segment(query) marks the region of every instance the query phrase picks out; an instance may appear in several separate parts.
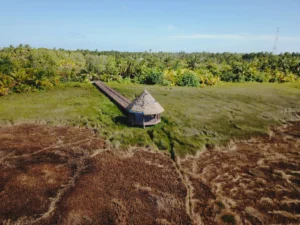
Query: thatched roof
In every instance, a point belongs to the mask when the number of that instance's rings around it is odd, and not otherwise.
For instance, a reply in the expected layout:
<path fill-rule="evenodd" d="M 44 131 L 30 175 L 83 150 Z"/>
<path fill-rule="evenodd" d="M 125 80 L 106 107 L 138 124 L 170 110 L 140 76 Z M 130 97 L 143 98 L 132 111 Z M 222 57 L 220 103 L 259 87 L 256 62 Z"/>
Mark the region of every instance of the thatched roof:
<path fill-rule="evenodd" d="M 147 90 L 144 90 L 141 94 L 141 95 L 136 98 L 132 103 L 131 102 L 127 108 L 127 109 L 129 112 L 138 113 L 142 113 L 145 115 L 161 114 L 164 110 L 161 105 L 157 102 Z"/>

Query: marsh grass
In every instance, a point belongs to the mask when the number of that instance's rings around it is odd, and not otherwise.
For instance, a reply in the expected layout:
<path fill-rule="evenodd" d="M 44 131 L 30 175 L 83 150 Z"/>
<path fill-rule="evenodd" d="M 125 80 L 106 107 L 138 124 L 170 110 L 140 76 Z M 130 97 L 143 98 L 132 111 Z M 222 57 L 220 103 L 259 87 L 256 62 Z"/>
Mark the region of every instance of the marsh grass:
<path fill-rule="evenodd" d="M 0 125 L 33 122 L 57 125 L 64 124 L 78 126 L 86 126 L 93 129 L 106 138 L 109 144 L 114 147 L 125 147 L 131 145 L 145 146 L 149 145 L 162 150 L 168 150 L 174 155 L 194 154 L 205 147 L 225 144 L 231 139 L 241 139 L 260 134 L 266 134 L 271 125 L 278 125 L 285 121 L 292 120 L 300 110 L 300 91 L 297 85 L 293 84 L 245 83 L 234 84 L 228 83 L 222 83 L 215 87 L 196 88 L 186 87 L 178 87 L 148 86 L 133 84 L 107 83 L 127 97 L 133 99 L 145 89 L 149 91 L 165 109 L 161 124 L 143 129 L 136 127 L 127 127 L 126 119 L 117 106 L 90 84 L 71 83 L 57 87 L 48 91 L 24 94 L 15 94 L 0 98 Z"/>
<path fill-rule="evenodd" d="M 147 128 L 148 132 L 158 147 L 173 148 L 176 153 L 183 156 L 187 153 L 194 153 L 205 146 L 211 147 L 216 145 L 225 144 L 231 139 L 241 139 L 248 138 L 254 135 L 266 134 L 272 125 L 278 125 L 286 121 L 294 119 L 296 115 L 295 113 L 300 111 L 300 92 L 295 84 L 244 83 L 222 83 L 215 87 L 196 88 L 188 87 L 179 87 L 147 86 L 130 84 L 124 85 L 116 83 L 110 83 L 108 84 L 129 98 L 133 99 L 146 88 L 165 109 L 162 119 L 162 123 L 152 128 Z"/>

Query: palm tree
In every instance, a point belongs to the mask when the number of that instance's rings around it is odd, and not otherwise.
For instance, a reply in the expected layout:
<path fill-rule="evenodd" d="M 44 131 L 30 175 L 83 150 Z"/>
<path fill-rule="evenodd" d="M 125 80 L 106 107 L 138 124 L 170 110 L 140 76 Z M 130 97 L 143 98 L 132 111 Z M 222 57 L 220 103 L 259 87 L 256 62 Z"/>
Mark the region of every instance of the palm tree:
<path fill-rule="evenodd" d="M 18 69 L 14 70 L 11 74 L 10 72 L 10 75 L 14 80 L 16 83 L 16 85 L 24 83 L 29 80 L 29 75 L 27 74 L 26 73 L 25 69 Z"/>
<path fill-rule="evenodd" d="M 11 61 L 9 56 L 7 55 L 3 56 L 5 57 L 0 57 L 0 72 L 4 73 L 2 74 L 7 74 L 11 73 L 13 66 L 12 62 Z"/>
<path fill-rule="evenodd" d="M 197 57 L 195 56 L 193 56 L 187 61 L 188 67 L 189 68 L 193 70 L 196 68 L 197 64 Z"/>

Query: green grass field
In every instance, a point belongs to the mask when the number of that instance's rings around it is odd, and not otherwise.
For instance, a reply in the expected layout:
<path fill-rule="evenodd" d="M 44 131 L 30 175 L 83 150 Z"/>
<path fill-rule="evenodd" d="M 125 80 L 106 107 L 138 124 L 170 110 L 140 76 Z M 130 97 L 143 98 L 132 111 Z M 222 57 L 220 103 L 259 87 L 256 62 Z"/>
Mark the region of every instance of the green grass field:
<path fill-rule="evenodd" d="M 162 150 L 167 150 L 178 155 L 193 154 L 205 146 L 211 146 L 225 144 L 231 139 L 249 138 L 251 136 L 267 133 L 270 126 L 279 124 L 297 118 L 296 112 L 300 112 L 300 88 L 294 84 L 246 83 L 233 84 L 229 83 L 223 83 L 213 87 L 198 88 L 182 87 L 145 86 L 141 85 L 112 83 L 107 84 L 131 99 L 146 89 L 156 98 L 165 109 L 162 118 L 162 123 L 145 129 L 128 127 L 126 123 L 126 119 L 115 105 L 92 85 L 71 83 L 57 87 L 48 91 L 24 94 L 14 94 L 0 98 L 0 125 L 4 125 L 31 122 L 44 123 L 54 125 L 63 124 L 88 127 L 97 130 L 101 136 L 105 137 L 112 147 L 125 147 L 130 145 L 153 146 Z"/>

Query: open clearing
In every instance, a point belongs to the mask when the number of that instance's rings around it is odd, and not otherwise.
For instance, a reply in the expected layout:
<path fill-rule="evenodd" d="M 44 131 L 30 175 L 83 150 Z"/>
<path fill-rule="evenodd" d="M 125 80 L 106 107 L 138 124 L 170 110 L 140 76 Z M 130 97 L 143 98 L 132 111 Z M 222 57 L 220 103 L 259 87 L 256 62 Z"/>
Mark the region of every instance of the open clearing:
<path fill-rule="evenodd" d="M 257 137 L 247 141 L 235 142 L 225 148 L 205 150 L 197 155 L 179 159 L 175 163 L 168 154 L 143 148 L 133 148 L 126 150 L 110 150 L 99 137 L 87 129 L 26 124 L 0 128 L 0 181 L 0 223 L 5 224 L 275 224 L 300 223 L 299 183 L 300 179 L 300 123 L 295 123 L 274 131 L 271 136 Z"/>

